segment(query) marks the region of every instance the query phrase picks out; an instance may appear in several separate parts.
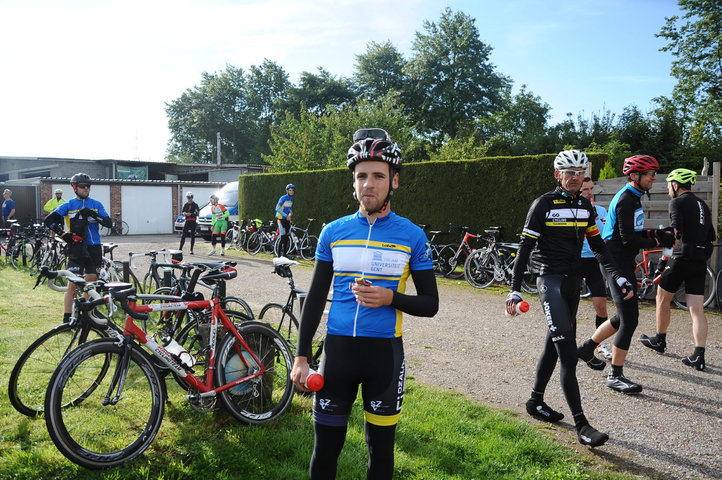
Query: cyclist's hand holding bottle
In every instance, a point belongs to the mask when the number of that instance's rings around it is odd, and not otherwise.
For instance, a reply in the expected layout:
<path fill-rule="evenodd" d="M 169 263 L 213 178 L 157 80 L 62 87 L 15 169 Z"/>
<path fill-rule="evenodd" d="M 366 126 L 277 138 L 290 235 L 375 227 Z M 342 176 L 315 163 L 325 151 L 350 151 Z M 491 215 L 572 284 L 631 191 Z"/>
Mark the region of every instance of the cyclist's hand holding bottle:
<path fill-rule="evenodd" d="M 529 309 L 529 304 L 522 299 L 521 293 L 516 291 L 511 291 L 507 296 L 505 307 L 505 315 L 508 317 L 516 316 L 518 314 L 527 312 Z"/>

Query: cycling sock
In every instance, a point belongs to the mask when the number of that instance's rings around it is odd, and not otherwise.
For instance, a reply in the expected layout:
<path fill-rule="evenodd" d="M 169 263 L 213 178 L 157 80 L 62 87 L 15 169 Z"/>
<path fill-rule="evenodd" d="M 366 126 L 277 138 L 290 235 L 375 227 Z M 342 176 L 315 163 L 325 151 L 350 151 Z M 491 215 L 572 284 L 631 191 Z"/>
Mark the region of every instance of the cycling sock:
<path fill-rule="evenodd" d="M 602 317 L 598 315 L 595 315 L 595 325 L 597 328 L 603 324 L 608 318 L 609 317 Z"/>
<path fill-rule="evenodd" d="M 611 365 L 611 373 L 613 377 L 618 377 L 623 375 L 623 366 Z"/>
<path fill-rule="evenodd" d="M 666 341 L 666 333 L 661 333 L 657 332 L 656 336 L 660 343 L 665 343 Z"/>
<path fill-rule="evenodd" d="M 694 351 L 693 354 L 693 355 L 697 355 L 704 356 L 705 351 L 705 347 L 696 346 Z"/>
<path fill-rule="evenodd" d="M 63 318 L 63 323 L 69 323 L 71 315 L 71 313 L 64 313 Z"/>

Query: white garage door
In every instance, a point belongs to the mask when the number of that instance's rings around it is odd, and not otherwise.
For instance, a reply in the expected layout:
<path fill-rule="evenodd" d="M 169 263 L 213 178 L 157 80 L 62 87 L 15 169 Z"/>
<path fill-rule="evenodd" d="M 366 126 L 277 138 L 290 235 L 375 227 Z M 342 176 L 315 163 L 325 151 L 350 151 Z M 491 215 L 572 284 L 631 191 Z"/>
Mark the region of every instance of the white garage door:
<path fill-rule="evenodd" d="M 173 233 L 172 224 L 173 220 L 172 203 L 172 187 L 158 186 L 128 186 L 122 185 L 122 204 L 123 220 L 129 224 L 129 234 L 164 234 Z"/>

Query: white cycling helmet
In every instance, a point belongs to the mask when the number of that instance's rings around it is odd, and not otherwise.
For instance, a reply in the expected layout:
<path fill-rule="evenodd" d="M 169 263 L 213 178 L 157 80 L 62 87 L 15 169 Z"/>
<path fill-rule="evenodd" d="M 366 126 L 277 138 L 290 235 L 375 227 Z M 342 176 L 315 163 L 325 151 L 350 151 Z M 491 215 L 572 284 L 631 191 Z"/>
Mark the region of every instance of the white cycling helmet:
<path fill-rule="evenodd" d="M 194 198 L 194 197 L 193 193 L 189 191 L 189 192 L 186 193 L 186 198 Z"/>
<path fill-rule="evenodd" d="M 588 159 L 585 153 L 577 150 L 564 150 L 558 154 L 554 161 L 554 169 L 559 170 L 573 168 L 587 168 L 588 164 Z"/>

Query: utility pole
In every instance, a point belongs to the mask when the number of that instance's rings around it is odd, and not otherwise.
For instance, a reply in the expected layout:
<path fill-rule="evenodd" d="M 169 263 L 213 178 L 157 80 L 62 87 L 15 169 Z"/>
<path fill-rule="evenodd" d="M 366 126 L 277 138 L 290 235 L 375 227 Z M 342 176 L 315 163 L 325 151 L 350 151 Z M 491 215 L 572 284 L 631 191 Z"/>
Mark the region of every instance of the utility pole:
<path fill-rule="evenodd" d="M 217 132 L 217 165 L 221 165 L 221 136 L 220 132 Z"/>

